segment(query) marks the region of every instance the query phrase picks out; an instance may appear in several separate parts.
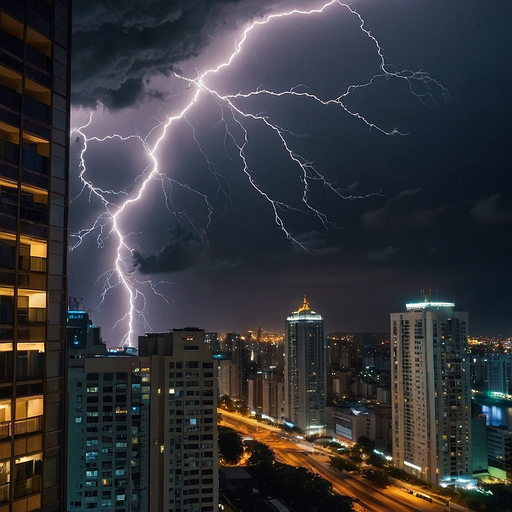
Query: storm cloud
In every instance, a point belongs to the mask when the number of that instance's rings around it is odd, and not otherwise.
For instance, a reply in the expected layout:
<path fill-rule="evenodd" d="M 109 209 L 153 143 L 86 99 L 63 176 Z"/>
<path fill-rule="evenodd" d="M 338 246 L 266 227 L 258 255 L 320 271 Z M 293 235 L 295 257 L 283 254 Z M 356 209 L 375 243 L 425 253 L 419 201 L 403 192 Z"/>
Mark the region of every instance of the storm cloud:
<path fill-rule="evenodd" d="M 185 227 L 177 224 L 169 230 L 169 242 L 158 253 L 145 256 L 140 252 L 136 250 L 132 250 L 133 265 L 141 274 L 157 274 L 180 271 L 193 267 L 200 263 L 205 258 L 208 247 L 208 243 L 204 231 Z"/>
<path fill-rule="evenodd" d="M 236 28 L 245 21 L 264 14 L 269 5 L 276 2 L 269 0 L 231 0 L 146 0 L 142 3 L 136 0 L 113 0 L 109 2 L 91 2 L 78 0 L 74 3 L 72 76 L 73 82 L 72 101 L 75 106 L 95 107 L 99 103 L 110 109 L 120 109 L 138 104 L 149 97 L 162 95 L 162 91 L 151 90 L 150 79 L 158 75 L 169 76 L 177 64 L 196 56 L 217 36 Z"/>
<path fill-rule="evenodd" d="M 306 174 L 289 162 L 278 136 L 263 122 L 234 114 L 205 88 L 181 121 L 174 121 L 157 147 L 163 121 L 178 116 L 198 88 L 172 76 L 194 77 L 228 58 L 249 22 L 285 8 L 320 6 L 317 0 L 114 0 L 74 1 L 73 80 L 72 126 L 82 126 L 91 141 L 83 155 L 82 135 L 71 146 L 70 183 L 76 194 L 83 189 L 82 155 L 87 163 L 86 175 L 98 188 L 128 191 L 126 196 L 109 194 L 109 219 L 127 197 L 133 200 L 148 173 L 148 149 L 158 158 L 158 172 L 144 190 L 144 202 L 117 217 L 116 225 L 124 229 L 132 282 L 144 292 L 151 329 L 167 329 L 170 314 L 174 326 L 195 325 L 217 332 L 248 330 L 258 326 L 280 333 L 286 315 L 306 292 L 332 332 L 389 329 L 389 311 L 399 311 L 425 286 L 440 290 L 440 298 L 456 301 L 458 308 L 471 312 L 471 334 L 510 334 L 512 223 L 511 127 L 512 34 L 507 25 L 512 17 L 512 2 L 502 2 L 495 9 L 475 0 L 350 1 L 379 42 L 389 70 L 411 69 L 416 90 L 424 70 L 450 90 L 451 98 L 438 96 L 436 104 L 414 96 L 404 80 L 371 79 L 382 72 L 375 44 L 360 29 L 359 19 L 337 4 L 319 16 L 290 16 L 253 31 L 234 62 L 204 84 L 221 94 L 260 93 L 232 100 L 235 106 L 281 126 L 290 150 L 308 164 L 308 187 L 303 187 Z M 88 307 L 94 307 L 99 293 L 110 290 L 103 308 L 95 313 L 94 324 L 108 326 L 125 316 L 125 293 L 93 279 L 99 275 L 110 277 L 119 241 L 105 226 L 97 245 L 94 232 L 69 256 L 70 295 L 83 297 Z M 81 235 L 88 226 L 104 226 L 97 198 L 84 193 L 71 204 L 70 232 Z M 350 85 L 370 82 L 371 86 L 354 88 L 344 100 L 346 107 L 396 135 L 387 137 L 336 106 L 318 105 L 309 97 L 264 95 L 263 90 L 282 92 L 290 88 L 327 98 L 340 98 Z M 276 221 L 277 210 L 289 231 L 308 251 L 297 251 Z M 188 219 L 208 233 L 177 225 L 162 235 L 170 220 L 176 222 Z M 111 343 L 122 343 L 126 324 L 117 321 Z M 115 133 L 129 139 L 91 140 Z M 274 203 L 255 191 L 253 183 L 258 184 Z M 157 296 L 153 292 L 153 274 L 160 280 Z M 163 294 L 180 308 L 171 312 Z M 244 144 L 245 161 L 235 143 Z M 97 108 L 91 123 L 89 109 L 78 106 Z"/>

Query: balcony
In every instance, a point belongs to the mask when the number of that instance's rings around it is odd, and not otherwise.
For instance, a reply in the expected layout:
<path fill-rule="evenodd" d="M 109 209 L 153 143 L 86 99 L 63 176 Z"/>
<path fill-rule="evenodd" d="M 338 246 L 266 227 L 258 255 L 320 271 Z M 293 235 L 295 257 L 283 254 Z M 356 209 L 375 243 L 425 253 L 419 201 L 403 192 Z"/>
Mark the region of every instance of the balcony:
<path fill-rule="evenodd" d="M 26 72 L 28 76 L 46 87 L 51 88 L 52 82 L 52 63 L 51 59 L 31 46 L 27 45 L 26 52 L 26 59 L 27 65 Z"/>
<path fill-rule="evenodd" d="M 28 25 L 47 37 L 51 37 L 51 5 L 48 5 L 44 2 L 30 2 L 30 10 L 27 14 L 27 21 Z"/>
<path fill-rule="evenodd" d="M 11 437 L 12 433 L 12 427 L 10 422 L 0 423 L 0 440 L 7 439 Z"/>
<path fill-rule="evenodd" d="M 17 481 L 15 485 L 14 491 L 15 499 L 24 496 L 36 493 L 41 491 L 41 475 L 38 474 L 31 477 Z"/>
<path fill-rule="evenodd" d="M 2 9 L 19 19 L 23 19 L 24 18 L 25 10 L 22 5 L 16 2 L 4 2 L 5 5 L 2 5 Z"/>
<path fill-rule="evenodd" d="M 49 126 L 51 118 L 51 110 L 49 106 L 42 102 L 28 95 L 25 95 L 24 100 L 24 114 L 26 118 L 29 118 L 39 123 Z M 50 137 L 44 137 L 47 139 Z"/>
<path fill-rule="evenodd" d="M 21 95 L 14 90 L 3 85 L 0 85 L 0 120 L 3 121 L 12 126 L 19 127 L 20 125 L 21 99 Z"/>
<path fill-rule="evenodd" d="M 17 436 L 36 433 L 42 431 L 42 424 L 43 416 L 38 416 L 36 417 L 28 418 L 21 420 L 16 421 L 14 427 L 14 435 Z"/>
<path fill-rule="evenodd" d="M 48 224 L 48 210 L 46 202 L 47 199 L 44 193 L 36 195 L 32 193 L 23 191 L 21 194 L 20 205 L 20 215 L 21 219 L 37 223 Z M 0 213 L 4 215 L 7 223 L 8 218 L 15 219 L 18 212 L 17 202 L 18 204 L 17 189 L 5 186 L 0 186 Z"/>
<path fill-rule="evenodd" d="M 5 31 L 0 29 L 0 63 L 18 72 L 18 73 L 22 73 L 23 69 L 23 41 Z"/>
<path fill-rule="evenodd" d="M 46 322 L 46 308 L 18 308 L 17 320 L 19 325 L 38 324 Z"/>
<path fill-rule="evenodd" d="M 23 149 L 22 154 L 22 162 L 23 168 L 37 172 L 48 176 L 50 167 L 49 162 L 49 158 L 46 157 L 25 149 Z"/>
<path fill-rule="evenodd" d="M 7 484 L 0 485 L 0 502 L 4 502 L 9 500 L 9 495 L 10 485 L 9 483 L 5 483 Z"/>

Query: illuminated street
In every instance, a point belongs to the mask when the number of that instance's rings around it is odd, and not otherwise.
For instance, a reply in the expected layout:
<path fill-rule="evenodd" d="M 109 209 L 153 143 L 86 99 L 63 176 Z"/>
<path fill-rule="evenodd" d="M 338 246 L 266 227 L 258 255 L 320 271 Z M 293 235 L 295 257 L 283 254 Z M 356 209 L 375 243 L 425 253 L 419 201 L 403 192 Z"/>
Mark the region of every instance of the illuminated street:
<path fill-rule="evenodd" d="M 329 456 L 272 426 L 259 422 L 254 419 L 245 417 L 219 409 L 218 412 L 223 416 L 220 424 L 235 429 L 242 437 L 247 436 L 267 445 L 274 451 L 276 460 L 294 466 L 300 466 L 305 467 L 320 475 L 332 484 L 334 490 L 340 494 L 350 496 L 359 500 L 353 508 L 357 511 L 384 512 L 420 512 L 431 511 L 440 512 L 444 511 L 444 505 L 435 502 L 429 503 L 405 492 L 400 488 L 391 486 L 385 489 L 378 489 L 366 482 L 362 477 L 345 472 L 340 472 L 329 467 Z"/>

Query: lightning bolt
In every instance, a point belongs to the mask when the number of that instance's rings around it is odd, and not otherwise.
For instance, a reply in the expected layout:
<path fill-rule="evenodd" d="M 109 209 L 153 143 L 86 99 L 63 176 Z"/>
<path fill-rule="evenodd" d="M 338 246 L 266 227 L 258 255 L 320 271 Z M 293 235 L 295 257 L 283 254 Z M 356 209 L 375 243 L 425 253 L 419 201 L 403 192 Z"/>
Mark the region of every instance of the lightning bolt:
<path fill-rule="evenodd" d="M 208 95 L 219 108 L 219 122 L 225 129 L 224 146 L 234 148 L 243 173 L 252 189 L 265 200 L 272 212 L 277 227 L 292 244 L 306 252 L 309 248 L 294 236 L 285 223 L 282 213 L 292 211 L 305 211 L 315 216 L 325 229 L 333 226 L 327 215 L 310 202 L 311 184 L 317 182 L 340 199 L 360 199 L 377 193 L 362 195 L 347 195 L 318 170 L 314 163 L 294 151 L 292 143 L 298 135 L 274 122 L 266 113 L 253 113 L 243 107 L 244 102 L 255 97 L 281 98 L 292 97 L 298 101 L 311 102 L 321 108 L 336 108 L 385 136 L 404 136 L 398 129 L 387 130 L 376 124 L 363 114 L 347 105 L 346 100 L 354 91 L 370 87 L 379 79 L 404 81 L 413 95 L 423 103 L 435 101 L 434 92 L 446 99 L 450 94 L 441 84 L 422 71 L 396 70 L 386 64 L 383 51 L 378 41 L 366 27 L 362 16 L 349 5 L 336 0 L 332 0 L 319 7 L 306 10 L 297 9 L 269 15 L 262 20 L 251 23 L 243 32 L 233 51 L 222 63 L 192 78 L 174 71 L 173 79 L 181 82 L 193 97 L 176 113 L 158 121 L 144 138 L 138 135 L 123 136 L 116 134 L 100 137 L 86 135 L 93 126 L 94 113 L 90 114 L 87 123 L 72 130 L 71 136 L 82 142 L 79 160 L 81 189 L 70 205 L 79 197 L 88 194 L 90 201 L 94 198 L 100 201 L 102 211 L 91 226 L 72 234 L 71 252 L 77 250 L 87 236 L 95 236 L 98 247 L 102 248 L 109 237 L 115 238 L 116 254 L 113 267 L 99 278 L 103 283 L 100 305 L 115 288 L 121 288 L 126 296 L 127 305 L 125 314 L 114 325 L 127 325 L 122 344 L 132 345 L 136 323 L 142 323 L 145 330 L 151 329 L 146 314 L 146 298 L 142 290 L 146 285 L 171 306 L 171 301 L 167 295 L 159 291 L 160 286 L 173 283 L 141 280 L 133 269 L 132 248 L 129 243 L 130 233 L 123 229 L 121 220 L 134 204 L 143 199 L 151 182 L 156 181 L 160 184 L 167 208 L 177 219 L 193 225 L 193 221 L 173 202 L 173 188 L 179 187 L 197 195 L 204 203 L 206 211 L 206 229 L 210 224 L 213 213 L 213 207 L 207 195 L 198 190 L 178 181 L 161 170 L 157 151 L 179 120 L 184 121 L 191 129 L 194 143 L 216 181 L 218 190 L 229 199 L 232 192 L 227 179 L 219 173 L 215 165 L 201 145 L 193 125 L 187 116 L 195 109 L 201 96 Z M 365 82 L 351 85 L 336 97 L 324 98 L 310 92 L 306 86 L 299 84 L 287 90 L 277 91 L 262 87 L 247 93 L 222 94 L 210 83 L 212 78 L 231 66 L 237 56 L 243 52 L 250 33 L 265 25 L 276 23 L 283 19 L 298 16 L 316 16 L 329 9 L 344 9 L 358 21 L 361 34 L 370 41 L 380 62 L 378 72 Z M 286 203 L 273 196 L 256 182 L 246 148 L 252 138 L 247 121 L 264 126 L 281 146 L 284 153 L 299 172 L 301 185 L 300 208 Z M 101 144 L 116 139 L 123 142 L 130 140 L 138 143 L 149 163 L 138 176 L 131 190 L 105 190 L 98 187 L 88 178 L 88 170 L 85 156 L 91 143 Z"/>

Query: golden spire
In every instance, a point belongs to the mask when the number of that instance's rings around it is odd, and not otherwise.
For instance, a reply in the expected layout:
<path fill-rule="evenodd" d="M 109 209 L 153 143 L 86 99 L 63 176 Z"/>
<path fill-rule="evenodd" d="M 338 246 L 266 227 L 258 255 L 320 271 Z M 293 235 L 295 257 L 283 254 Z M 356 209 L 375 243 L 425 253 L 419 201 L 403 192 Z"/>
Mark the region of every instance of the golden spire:
<path fill-rule="evenodd" d="M 309 311 L 310 309 L 309 303 L 307 302 L 307 298 L 305 293 L 303 297 L 303 302 L 301 306 L 299 307 L 298 312 L 305 311 Z"/>

